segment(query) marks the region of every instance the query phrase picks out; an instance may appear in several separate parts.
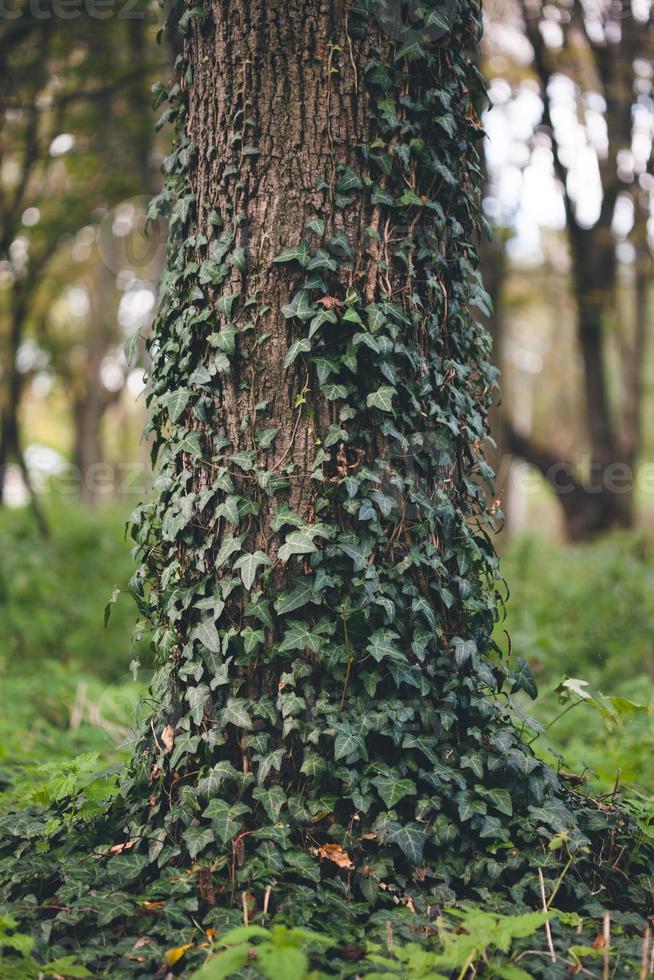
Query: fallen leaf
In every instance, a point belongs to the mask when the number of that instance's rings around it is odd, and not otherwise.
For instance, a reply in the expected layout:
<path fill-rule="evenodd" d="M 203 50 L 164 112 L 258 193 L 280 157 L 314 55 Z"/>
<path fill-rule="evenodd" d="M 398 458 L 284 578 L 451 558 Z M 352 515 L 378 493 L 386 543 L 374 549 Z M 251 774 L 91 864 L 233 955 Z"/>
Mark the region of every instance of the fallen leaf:
<path fill-rule="evenodd" d="M 167 725 L 163 730 L 161 737 L 162 741 L 168 752 L 173 750 L 175 738 L 175 728 L 171 725 Z"/>
<path fill-rule="evenodd" d="M 147 901 L 147 900 L 142 903 L 144 908 L 148 911 L 157 911 L 165 907 L 165 901 Z"/>
<path fill-rule="evenodd" d="M 328 860 L 334 863 L 339 867 L 352 870 L 355 866 L 346 851 L 341 848 L 339 844 L 326 844 L 317 849 L 321 860 Z"/>
<path fill-rule="evenodd" d="M 126 850 L 128 850 L 135 846 L 136 841 L 128 841 L 123 843 L 112 846 L 108 851 L 112 854 L 119 854 Z"/>
<path fill-rule="evenodd" d="M 193 945 L 193 943 L 190 943 L 174 948 L 167 951 L 164 956 L 164 961 L 166 966 L 170 967 L 177 963 Z"/>
<path fill-rule="evenodd" d="M 602 933 L 598 934 L 593 943 L 592 946 L 593 949 L 602 949 L 605 944 L 605 939 Z"/>
<path fill-rule="evenodd" d="M 316 300 L 316 302 L 324 306 L 325 309 L 329 310 L 340 307 L 344 304 L 341 301 L 335 297 L 330 296 L 326 296 Z"/>

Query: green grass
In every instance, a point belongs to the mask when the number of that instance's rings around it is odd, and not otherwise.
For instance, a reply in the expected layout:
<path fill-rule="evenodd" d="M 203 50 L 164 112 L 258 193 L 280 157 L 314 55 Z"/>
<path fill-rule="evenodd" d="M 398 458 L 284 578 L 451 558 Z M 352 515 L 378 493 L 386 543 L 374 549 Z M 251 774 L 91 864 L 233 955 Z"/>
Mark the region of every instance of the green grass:
<path fill-rule="evenodd" d="M 135 683 L 129 667 L 133 659 L 147 663 L 147 643 L 132 641 L 137 612 L 129 596 L 121 595 L 113 608 L 108 630 L 104 628 L 104 608 L 116 585 L 124 589 L 133 570 L 133 562 L 123 534 L 124 515 L 116 509 L 98 509 L 95 513 L 49 500 L 47 510 L 51 533 L 48 541 L 37 539 L 29 513 L 21 510 L 0 510 L 0 682 L 3 692 L 3 710 L 0 714 L 0 785 L 24 788 L 29 781 L 38 778 L 39 765 L 92 750 L 109 763 L 125 755 L 139 693 L 144 689 L 147 673 L 140 672 Z"/>
<path fill-rule="evenodd" d="M 47 506 L 52 535 L 48 541 L 38 541 L 28 512 L 0 510 L 0 680 L 4 694 L 0 726 L 0 784 L 25 787 L 37 775 L 38 765 L 92 751 L 109 763 L 129 753 L 129 732 L 135 721 L 138 698 L 147 685 L 149 657 L 146 640 L 133 644 L 136 610 L 128 595 L 121 595 L 113 607 L 108 630 L 103 626 L 104 608 L 115 586 L 125 588 L 134 566 L 123 531 L 125 515 L 115 507 L 90 512 L 52 500 Z M 546 726 L 563 710 L 554 687 L 564 675 L 586 679 L 592 691 L 650 703 L 654 670 L 654 540 L 644 534 L 620 534 L 590 545 L 558 547 L 530 535 L 511 541 L 503 559 L 503 572 L 511 593 L 506 621 L 498 626 L 497 639 L 507 649 L 506 629 L 510 632 L 513 656 L 527 658 L 539 683 L 540 695 L 536 704 L 521 705 Z M 562 717 L 546 734 L 554 750 L 564 753 L 567 767 L 580 774 L 588 765 L 596 772 L 600 788 L 612 788 L 617 777 L 650 792 L 654 789 L 651 768 L 653 737 L 651 714 L 639 713 L 610 729 L 592 707 L 584 703 Z M 143 664 L 135 682 L 129 668 L 132 660 Z"/>
<path fill-rule="evenodd" d="M 556 547 L 533 535 L 511 541 L 501 567 L 510 591 L 507 620 L 498 628 L 497 639 L 505 649 L 508 643 L 502 629 L 509 631 L 514 656 L 527 658 L 539 683 L 539 700 L 527 710 L 545 725 L 550 724 L 563 708 L 554 689 L 564 675 L 587 680 L 591 692 L 630 699 L 651 706 L 654 671 L 654 540 L 644 533 L 616 534 L 591 544 Z M 556 750 L 564 753 L 567 765 L 580 774 L 587 765 L 595 771 L 602 789 L 612 788 L 620 772 L 620 781 L 637 784 L 648 791 L 654 789 L 651 761 L 654 736 L 651 711 L 636 713 L 609 727 L 590 704 L 581 704 L 553 724 L 547 735 Z"/>

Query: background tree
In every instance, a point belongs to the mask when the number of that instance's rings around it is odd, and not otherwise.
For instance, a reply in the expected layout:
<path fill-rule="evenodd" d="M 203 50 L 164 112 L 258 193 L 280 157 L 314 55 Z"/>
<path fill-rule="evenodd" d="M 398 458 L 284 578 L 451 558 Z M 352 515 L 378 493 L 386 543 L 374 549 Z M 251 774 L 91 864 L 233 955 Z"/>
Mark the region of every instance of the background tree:
<path fill-rule="evenodd" d="M 82 371 L 73 387 L 76 457 L 83 473 L 101 457 L 98 432 L 103 409 L 112 399 L 102 384 L 98 370 L 111 343 L 121 343 L 117 322 L 102 323 L 117 302 L 115 284 L 120 268 L 106 268 L 107 257 L 91 251 L 88 236 L 107 210 L 124 198 L 152 191 L 151 128 L 147 109 L 149 76 L 154 66 L 149 22 L 144 9 L 133 9 L 131 17 L 97 21 L 92 7 L 71 19 L 35 18 L 19 4 L 14 18 L 3 21 L 2 63 L 3 93 L 1 97 L 3 180 L 0 189 L 0 255 L 5 269 L 0 301 L 4 369 L 0 405 L 0 501 L 7 464 L 18 462 L 29 485 L 20 432 L 21 399 L 31 369 L 20 365 L 20 352 L 26 338 L 39 336 L 42 350 L 46 347 L 53 291 L 61 294 L 80 269 L 80 248 L 91 255 L 102 317 L 95 316 Z M 57 281 L 48 280 L 48 270 L 57 259 Z M 86 482 L 82 479 L 83 494 L 89 498 Z M 81 230 L 83 242 L 74 241 Z M 65 360 L 68 374 L 72 360 Z"/>
<path fill-rule="evenodd" d="M 546 6 L 526 2 L 521 5 L 522 23 L 533 52 L 533 69 L 539 82 L 543 106 L 541 121 L 534 134 L 533 149 L 542 153 L 544 138 L 551 149 L 554 171 L 563 200 L 572 294 L 576 309 L 576 338 L 583 365 L 580 407 L 589 451 L 587 461 L 579 461 L 514 424 L 507 431 L 507 448 L 537 467 L 553 487 L 564 512 L 568 535 L 580 538 L 616 526 L 631 526 L 635 518 L 634 482 L 642 448 L 643 378 L 649 318 L 647 282 L 652 270 L 647 229 L 651 214 L 652 118 L 651 80 L 645 67 L 651 64 L 654 40 L 650 7 L 628 4 Z M 588 213 L 588 185 L 599 184 L 597 214 Z M 625 305 L 625 280 L 631 283 Z"/>

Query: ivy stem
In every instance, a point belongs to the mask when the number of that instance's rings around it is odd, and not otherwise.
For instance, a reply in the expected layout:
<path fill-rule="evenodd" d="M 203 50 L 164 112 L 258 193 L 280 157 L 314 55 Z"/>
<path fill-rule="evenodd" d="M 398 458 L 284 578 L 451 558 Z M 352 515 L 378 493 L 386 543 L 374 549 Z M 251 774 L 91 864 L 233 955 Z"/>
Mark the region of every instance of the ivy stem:
<path fill-rule="evenodd" d="M 531 745 L 543 734 L 544 734 L 572 709 L 583 703 L 583 698 L 569 705 L 563 710 L 547 725 L 542 733 L 538 733 L 526 744 Z"/>
<path fill-rule="evenodd" d="M 570 855 L 559 877 L 547 903 L 548 910 L 551 906 L 565 877 L 565 876 L 571 865 L 574 857 Z"/>
<path fill-rule="evenodd" d="M 353 660 L 349 639 L 349 635 L 347 623 L 347 619 L 342 615 L 341 619 L 342 619 L 344 634 L 344 641 L 345 649 L 348 661 L 341 700 L 339 710 L 339 714 L 341 714 L 343 710 L 351 673 L 351 671 Z"/>

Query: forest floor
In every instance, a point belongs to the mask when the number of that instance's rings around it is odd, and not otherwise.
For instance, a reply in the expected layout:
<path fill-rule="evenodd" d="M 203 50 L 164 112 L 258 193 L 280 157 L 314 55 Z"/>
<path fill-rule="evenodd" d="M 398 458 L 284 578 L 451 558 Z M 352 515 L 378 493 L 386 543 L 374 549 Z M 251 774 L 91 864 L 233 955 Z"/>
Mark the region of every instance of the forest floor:
<path fill-rule="evenodd" d="M 133 639 L 137 614 L 126 587 L 134 565 L 124 534 L 125 513 L 118 508 L 99 509 L 92 513 L 50 502 L 47 509 L 52 533 L 48 541 L 37 540 L 26 511 L 0 511 L 0 682 L 3 692 L 3 711 L 0 715 L 0 813 L 40 800 L 41 788 L 63 784 L 74 770 L 104 769 L 130 757 L 131 734 L 139 722 L 139 703 L 151 675 L 147 637 Z M 537 701 L 521 700 L 519 706 L 547 729 L 534 745 L 540 755 L 582 778 L 594 793 L 611 794 L 618 786 L 626 796 L 644 837 L 654 841 L 654 775 L 651 764 L 654 729 L 654 538 L 643 533 L 616 535 L 590 545 L 555 547 L 534 536 L 522 536 L 504 544 L 502 568 L 508 595 L 506 620 L 498 624 L 496 638 L 502 649 L 529 661 L 540 688 Z M 105 609 L 112 598 L 110 619 L 105 629 Z M 472 933 L 481 926 L 474 919 Z"/>

